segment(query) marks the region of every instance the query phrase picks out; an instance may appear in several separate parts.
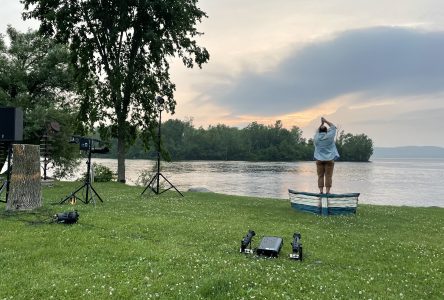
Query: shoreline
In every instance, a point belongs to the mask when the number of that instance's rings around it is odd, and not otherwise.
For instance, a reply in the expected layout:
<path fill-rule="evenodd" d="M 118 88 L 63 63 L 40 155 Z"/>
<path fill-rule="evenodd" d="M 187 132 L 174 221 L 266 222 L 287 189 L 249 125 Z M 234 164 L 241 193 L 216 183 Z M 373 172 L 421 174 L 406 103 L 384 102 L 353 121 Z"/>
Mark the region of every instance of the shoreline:
<path fill-rule="evenodd" d="M 259 196 L 245 195 L 232 194 L 220 192 L 211 191 L 188 191 L 189 189 L 194 188 L 204 188 L 209 189 L 202 186 L 194 186 L 182 191 L 179 187 L 178 189 L 182 192 L 189 193 L 197 193 L 195 194 L 201 193 L 223 195 L 221 196 L 237 197 L 255 199 L 261 200 L 284 201 L 290 201 L 289 198 L 281 198 L 269 197 L 265 196 L 263 197 Z M 444 209 L 444 204 L 441 206 L 431 205 L 433 206 L 424 206 L 402 205 L 382 204 L 366 203 L 358 202 L 358 211 L 360 205 L 382 207 L 396 207 L 419 208 L 435 208 Z M 82 181 L 55 180 L 52 182 L 68 183 L 72 184 L 77 183 L 81 185 Z M 117 181 L 112 181 L 110 182 L 106 182 L 94 183 L 94 185 L 98 184 L 102 185 L 107 184 L 122 184 Z M 123 183 L 124 186 L 127 186 L 133 188 L 140 188 L 142 189 L 146 187 L 140 186 L 132 184 Z"/>

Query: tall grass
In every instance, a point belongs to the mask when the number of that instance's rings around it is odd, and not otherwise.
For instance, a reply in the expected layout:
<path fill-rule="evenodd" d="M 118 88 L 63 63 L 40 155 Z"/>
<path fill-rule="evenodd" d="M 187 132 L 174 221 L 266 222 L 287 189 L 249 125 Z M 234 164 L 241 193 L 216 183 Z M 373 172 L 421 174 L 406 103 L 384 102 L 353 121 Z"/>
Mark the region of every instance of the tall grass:
<path fill-rule="evenodd" d="M 0 204 L 0 299 L 237 299 L 444 299 L 444 209 L 360 205 L 357 215 L 325 217 L 294 211 L 288 201 L 232 196 L 208 193 L 186 193 L 184 199 L 174 192 L 140 197 L 142 188 L 115 183 L 99 183 L 94 185 L 105 203 L 68 205 L 50 205 L 59 201 L 76 187 L 78 183 L 56 183 L 54 187 L 44 188 L 44 207 L 32 213 L 12 213 L 4 211 L 4 204 Z M 281 236 L 285 241 L 279 258 L 270 259 L 239 253 L 240 239 L 252 228 L 257 234 L 252 244 L 257 247 L 262 236 Z M 301 232 L 304 251 L 303 262 L 288 260 L 291 239 L 295 231 Z M 51 216 L 55 213 L 77 209 L 81 217 L 76 225 L 50 223 Z"/>

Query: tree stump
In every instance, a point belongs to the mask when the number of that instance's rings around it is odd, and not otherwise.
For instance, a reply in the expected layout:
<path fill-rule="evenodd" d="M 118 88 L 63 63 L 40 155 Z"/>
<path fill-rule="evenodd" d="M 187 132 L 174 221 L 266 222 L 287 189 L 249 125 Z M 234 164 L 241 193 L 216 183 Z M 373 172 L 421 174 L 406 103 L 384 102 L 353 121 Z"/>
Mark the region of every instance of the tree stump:
<path fill-rule="evenodd" d="M 41 187 L 40 160 L 40 155 L 39 146 L 37 145 L 13 144 L 13 159 L 9 194 L 6 210 L 31 210 L 42 206 Z"/>

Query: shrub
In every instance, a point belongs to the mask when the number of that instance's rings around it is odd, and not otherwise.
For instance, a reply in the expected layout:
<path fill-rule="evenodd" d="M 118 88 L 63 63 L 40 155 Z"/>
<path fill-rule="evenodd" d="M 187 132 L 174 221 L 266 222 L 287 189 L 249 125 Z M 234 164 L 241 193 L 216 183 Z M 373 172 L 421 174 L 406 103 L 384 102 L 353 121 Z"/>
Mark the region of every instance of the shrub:
<path fill-rule="evenodd" d="M 94 175 L 94 182 L 109 182 L 115 180 L 117 174 L 112 172 L 111 169 L 103 165 L 95 163 L 93 163 L 92 167 L 94 171 L 93 173 Z M 87 177 L 86 176 L 86 171 L 83 175 L 83 178 Z"/>
<path fill-rule="evenodd" d="M 135 183 L 137 186 L 141 186 L 146 187 L 157 173 L 157 166 L 158 165 L 154 164 L 151 170 L 147 169 L 141 171 L 138 175 L 138 177 Z M 162 189 L 166 188 L 165 187 L 165 183 L 163 179 L 161 179 L 159 183 L 159 187 Z M 157 183 L 158 182 L 154 183 L 157 184 Z"/>

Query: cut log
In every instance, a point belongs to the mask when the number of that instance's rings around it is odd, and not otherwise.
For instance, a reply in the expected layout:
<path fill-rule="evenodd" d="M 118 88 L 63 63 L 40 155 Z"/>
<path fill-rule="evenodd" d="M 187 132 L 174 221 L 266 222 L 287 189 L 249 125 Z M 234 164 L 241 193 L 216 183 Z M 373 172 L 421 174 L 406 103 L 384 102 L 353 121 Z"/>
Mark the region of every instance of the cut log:
<path fill-rule="evenodd" d="M 9 194 L 6 210 L 31 210 L 42 206 L 41 187 L 40 160 L 40 153 L 38 145 L 14 144 L 13 147 L 13 159 Z"/>

